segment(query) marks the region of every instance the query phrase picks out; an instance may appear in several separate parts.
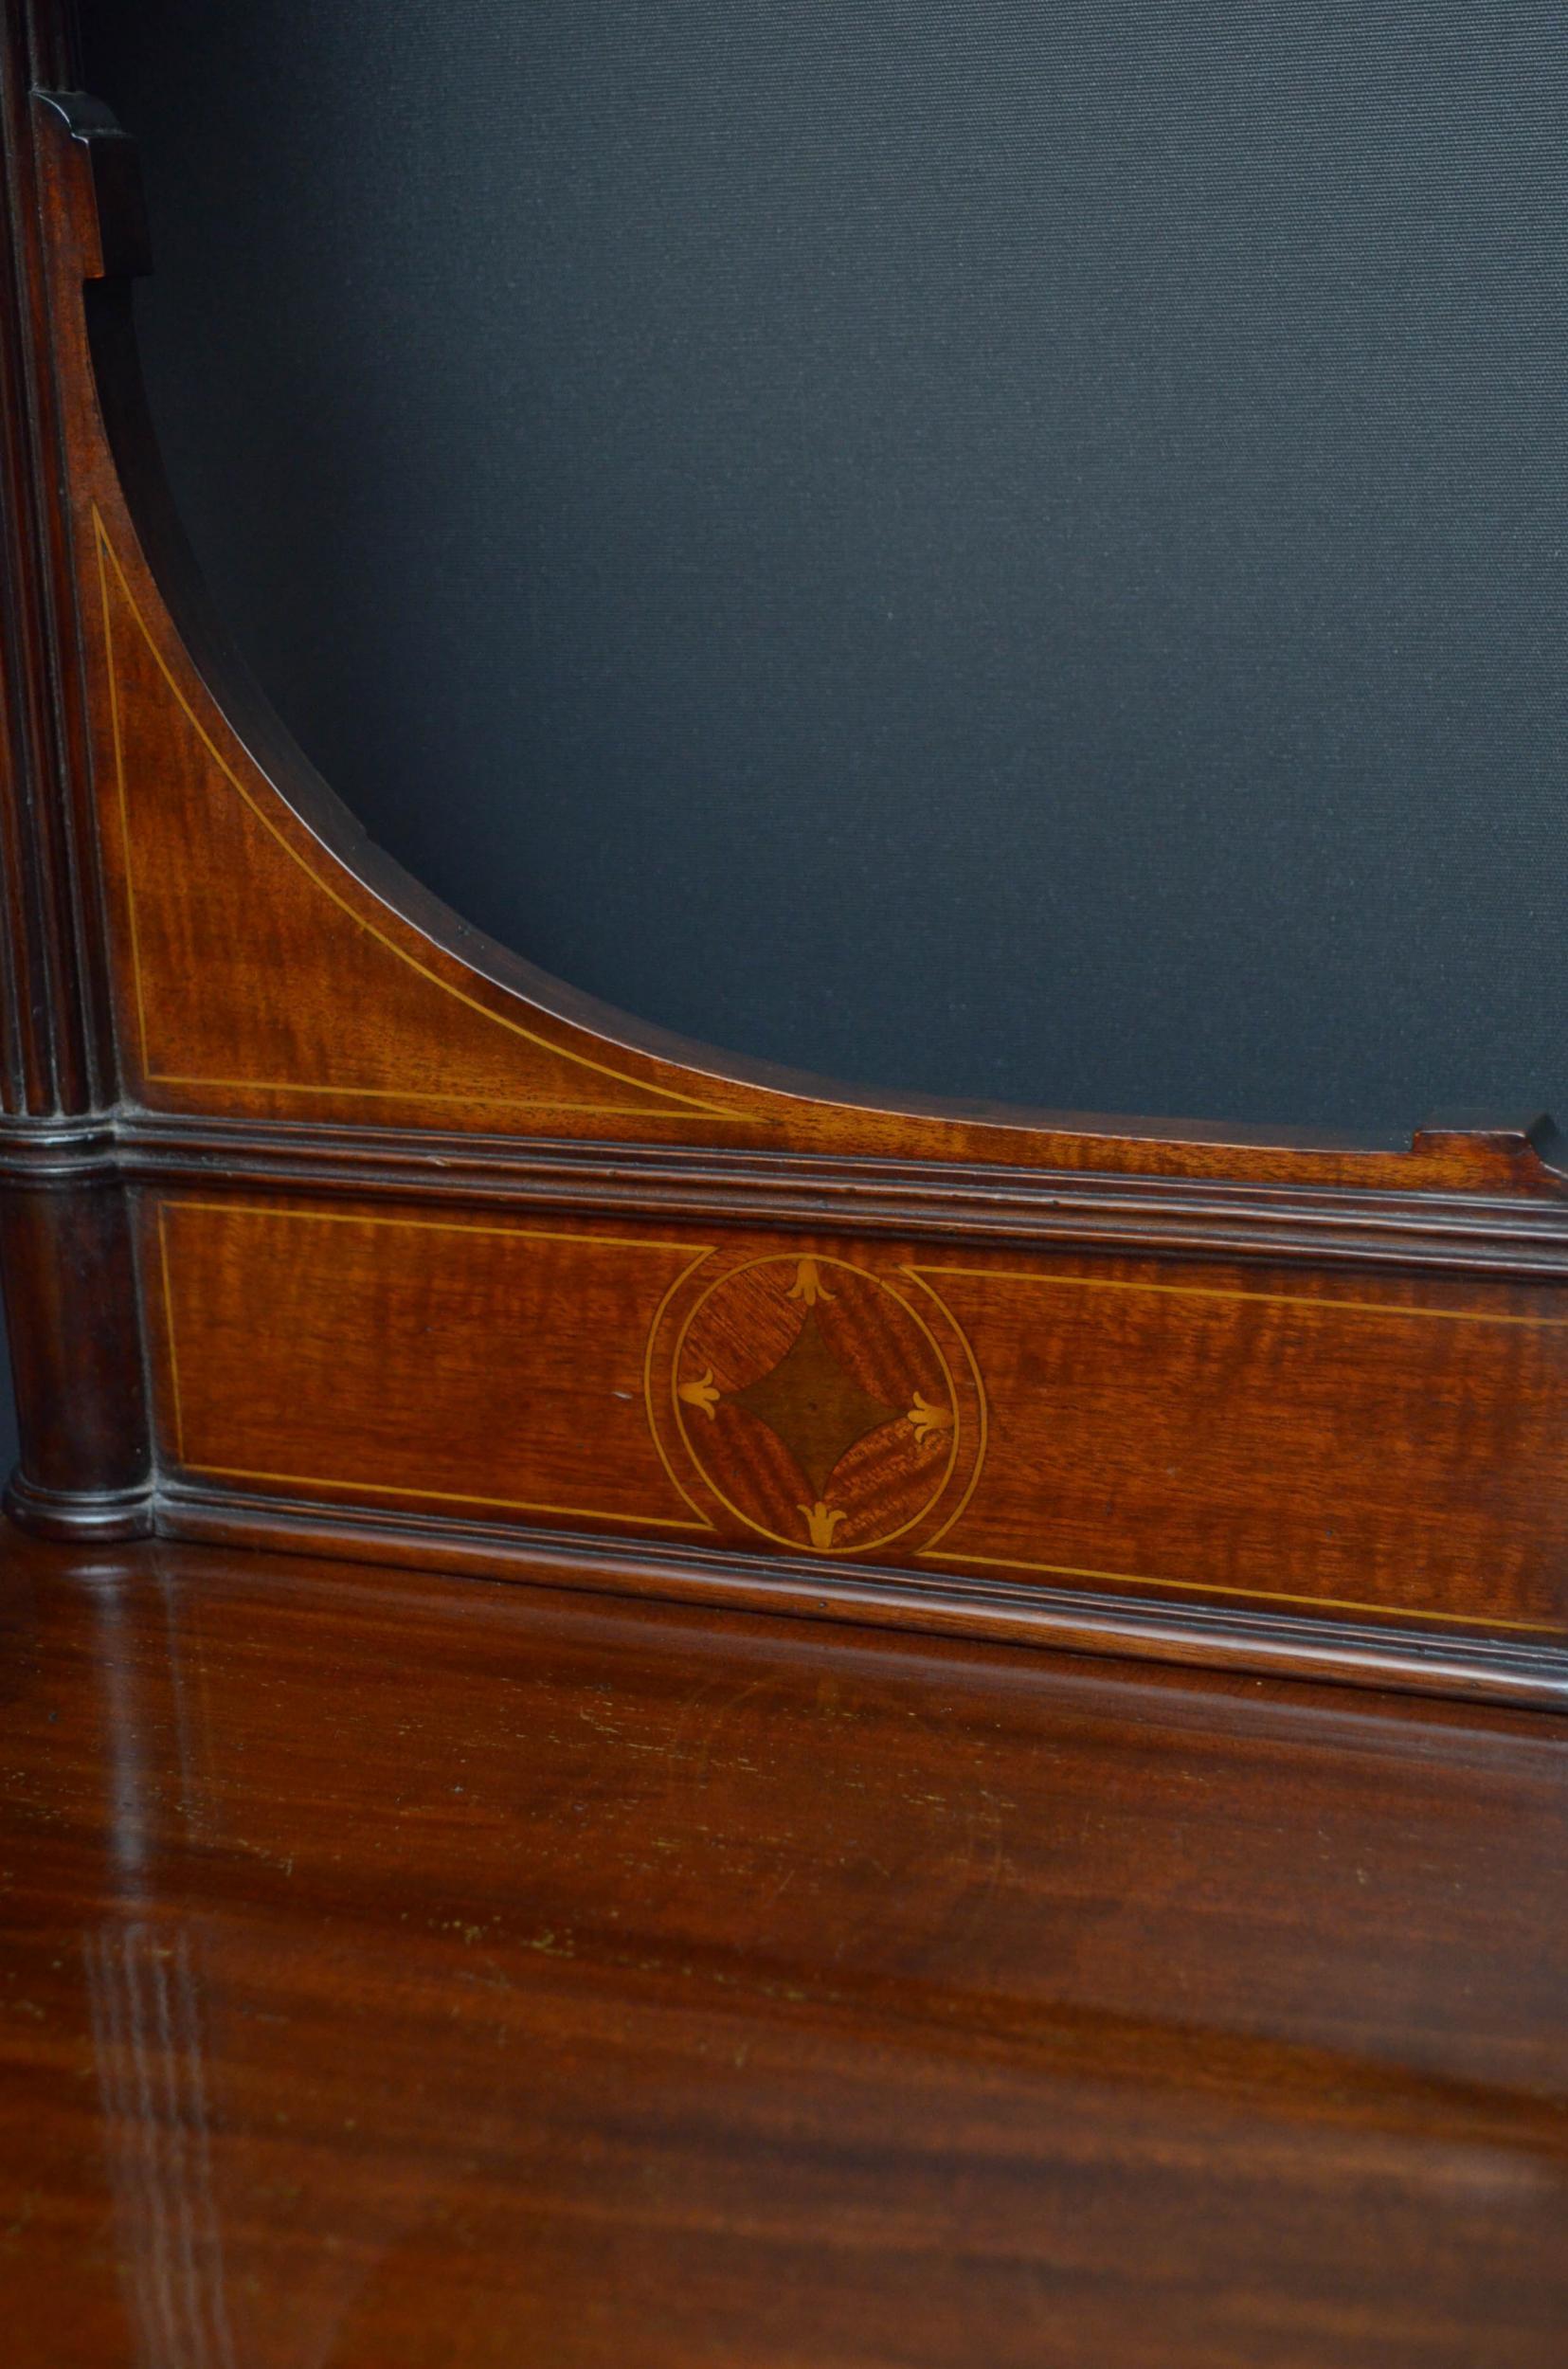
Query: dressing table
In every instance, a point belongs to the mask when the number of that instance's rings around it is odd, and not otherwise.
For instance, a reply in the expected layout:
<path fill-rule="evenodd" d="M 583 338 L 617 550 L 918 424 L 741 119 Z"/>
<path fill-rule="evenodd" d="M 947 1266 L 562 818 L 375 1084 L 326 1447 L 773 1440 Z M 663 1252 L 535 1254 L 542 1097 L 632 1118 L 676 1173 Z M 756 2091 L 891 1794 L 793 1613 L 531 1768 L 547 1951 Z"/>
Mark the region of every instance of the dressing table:
<path fill-rule="evenodd" d="M 5 2137 L 0 2139 L 0 2278 L 14 2362 L 296 2369 L 311 2362 L 1274 2364 L 1547 2369 L 1568 2322 L 1568 1151 L 1547 1118 L 1440 1114 L 1401 1141 L 948 1104 L 841 1087 L 694 1045 L 598 1004 L 478 934 L 373 846 L 288 737 L 213 617 L 171 508 L 139 382 L 132 290 L 151 262 L 134 145 L 81 79 L 56 0 L 5 0 L 0 1242 L 22 1443 L 0 1567 Z"/>

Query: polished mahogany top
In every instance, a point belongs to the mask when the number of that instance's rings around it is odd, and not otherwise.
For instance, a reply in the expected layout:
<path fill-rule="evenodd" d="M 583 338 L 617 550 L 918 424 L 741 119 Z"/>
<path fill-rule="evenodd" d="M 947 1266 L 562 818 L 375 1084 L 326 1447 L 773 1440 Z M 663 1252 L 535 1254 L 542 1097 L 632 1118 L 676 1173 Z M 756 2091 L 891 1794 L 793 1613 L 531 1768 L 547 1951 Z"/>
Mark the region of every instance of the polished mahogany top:
<path fill-rule="evenodd" d="M 1556 2369 L 1568 2313 L 1568 1727 L 1549 1716 L 860 1633 L 849 1628 L 163 1545 L 77 1554 L 8 1537 L 0 1562 L 1 2272 L 11 2369 L 387 2369 L 398 2362 L 653 2368 L 1083 2363 L 1085 2369 Z"/>

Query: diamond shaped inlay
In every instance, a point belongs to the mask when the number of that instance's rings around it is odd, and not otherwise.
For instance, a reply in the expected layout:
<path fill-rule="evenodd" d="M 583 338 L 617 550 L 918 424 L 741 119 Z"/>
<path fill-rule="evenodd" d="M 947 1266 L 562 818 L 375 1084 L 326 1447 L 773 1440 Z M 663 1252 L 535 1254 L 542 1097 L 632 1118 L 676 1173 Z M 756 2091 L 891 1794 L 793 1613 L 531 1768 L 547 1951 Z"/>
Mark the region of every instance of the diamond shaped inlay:
<path fill-rule="evenodd" d="M 780 1547 L 835 1558 L 865 1554 L 902 1540 L 906 1555 L 950 1529 L 973 1493 L 986 1436 L 983 1395 L 974 1354 L 944 1301 L 914 1268 L 882 1271 L 820 1249 L 753 1249 L 744 1244 L 706 1249 L 655 1316 L 644 1358 L 648 1420 L 665 1470 L 687 1505 L 724 1538 L 744 1529 Z"/>
<path fill-rule="evenodd" d="M 818 1499 L 822 1497 L 833 1472 L 851 1448 L 869 1434 L 899 1419 L 901 1411 L 875 1399 L 844 1367 L 820 1327 L 816 1308 L 812 1305 L 789 1350 L 772 1369 L 733 1394 L 731 1401 L 766 1424 L 798 1463 Z"/>

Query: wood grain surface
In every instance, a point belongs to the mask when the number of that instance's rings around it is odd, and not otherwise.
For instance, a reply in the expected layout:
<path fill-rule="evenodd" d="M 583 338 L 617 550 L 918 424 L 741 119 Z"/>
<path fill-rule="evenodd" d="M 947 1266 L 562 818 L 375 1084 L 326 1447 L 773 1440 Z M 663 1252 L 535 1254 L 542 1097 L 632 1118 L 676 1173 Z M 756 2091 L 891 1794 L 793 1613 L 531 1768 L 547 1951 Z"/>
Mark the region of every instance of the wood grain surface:
<path fill-rule="evenodd" d="M 1568 1732 L 1551 1719 L 906 1639 L 154 1545 L 85 1558 L 12 1539 L 0 1561 L 1 2284 L 13 2369 L 253 2369 L 538 2362 L 542 2369 L 1018 2364 L 1039 2369 L 1556 2369 L 1568 2316 Z"/>

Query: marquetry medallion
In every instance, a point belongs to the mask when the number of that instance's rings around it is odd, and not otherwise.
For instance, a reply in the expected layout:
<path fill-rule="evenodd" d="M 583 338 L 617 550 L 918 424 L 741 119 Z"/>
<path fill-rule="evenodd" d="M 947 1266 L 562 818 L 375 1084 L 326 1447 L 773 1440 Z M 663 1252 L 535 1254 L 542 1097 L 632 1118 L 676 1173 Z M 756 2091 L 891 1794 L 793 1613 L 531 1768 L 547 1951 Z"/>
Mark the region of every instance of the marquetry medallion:
<path fill-rule="evenodd" d="M 788 1547 L 836 1554 L 928 1546 L 952 1526 L 973 1488 L 984 1444 L 984 1400 L 969 1346 L 930 1285 L 910 1268 L 878 1271 L 823 1255 L 712 1256 L 699 1261 L 666 1300 L 654 1325 L 647 1359 L 649 1418 L 673 1480 L 715 1529 L 740 1528 Z"/>

